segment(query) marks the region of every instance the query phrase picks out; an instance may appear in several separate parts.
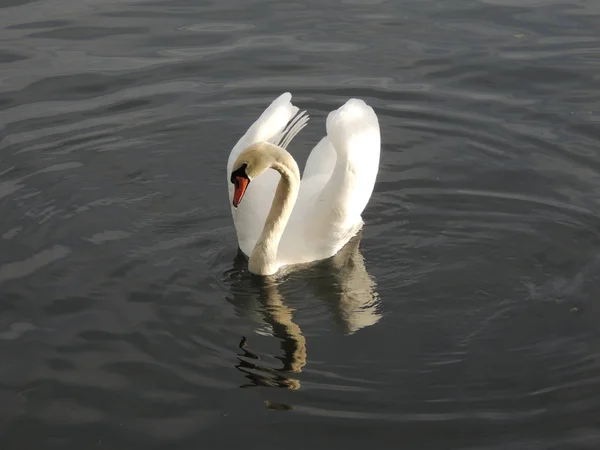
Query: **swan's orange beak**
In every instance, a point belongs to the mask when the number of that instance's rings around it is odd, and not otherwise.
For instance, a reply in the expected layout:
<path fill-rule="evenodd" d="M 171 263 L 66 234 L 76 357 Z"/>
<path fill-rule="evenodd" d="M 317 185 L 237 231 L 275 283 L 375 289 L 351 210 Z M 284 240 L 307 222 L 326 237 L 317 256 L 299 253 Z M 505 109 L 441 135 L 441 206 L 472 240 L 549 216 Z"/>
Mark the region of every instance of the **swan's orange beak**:
<path fill-rule="evenodd" d="M 246 190 L 249 183 L 249 179 L 245 177 L 239 176 L 235 176 L 234 181 L 234 186 L 233 207 L 237 208 L 241 201 L 244 195 Z"/>

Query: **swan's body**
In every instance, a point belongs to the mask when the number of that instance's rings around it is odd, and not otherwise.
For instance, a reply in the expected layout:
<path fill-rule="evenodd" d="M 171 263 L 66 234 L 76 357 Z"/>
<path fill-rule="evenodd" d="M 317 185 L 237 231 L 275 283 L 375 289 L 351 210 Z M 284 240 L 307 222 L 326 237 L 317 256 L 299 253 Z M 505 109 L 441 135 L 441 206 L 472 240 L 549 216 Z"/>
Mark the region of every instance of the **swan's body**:
<path fill-rule="evenodd" d="M 363 224 L 361 215 L 371 196 L 379 167 L 380 137 L 378 120 L 373 110 L 361 100 L 353 99 L 329 114 L 326 125 L 327 134 L 312 151 L 307 161 L 302 178 L 295 160 L 285 148 L 306 123 L 309 118 L 290 102 L 291 94 L 285 93 L 272 102 L 231 151 L 228 162 L 227 171 L 232 214 L 241 251 L 249 257 L 249 271 L 262 275 L 272 275 L 282 266 L 316 261 L 333 256 L 359 231 Z"/>

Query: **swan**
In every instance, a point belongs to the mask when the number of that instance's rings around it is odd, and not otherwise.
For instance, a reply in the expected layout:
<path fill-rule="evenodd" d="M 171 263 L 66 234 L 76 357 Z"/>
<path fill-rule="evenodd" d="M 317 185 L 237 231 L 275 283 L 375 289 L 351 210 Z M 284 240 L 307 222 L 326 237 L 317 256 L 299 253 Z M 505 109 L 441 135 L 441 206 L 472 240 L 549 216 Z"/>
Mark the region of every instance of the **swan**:
<path fill-rule="evenodd" d="M 287 91 L 273 101 L 240 139 L 231 151 L 227 165 L 227 178 L 232 215 L 240 250 L 249 258 L 248 268 L 251 273 L 266 276 L 276 274 L 281 268 L 326 259 L 336 254 L 363 226 L 361 215 L 371 197 L 379 168 L 380 148 L 380 132 L 378 119 L 373 109 L 360 99 L 351 99 L 339 108 L 329 113 L 326 122 L 326 134 L 310 153 L 302 177 L 297 163 L 287 149 L 289 142 L 306 126 L 309 116 L 291 103 L 291 94 Z"/>

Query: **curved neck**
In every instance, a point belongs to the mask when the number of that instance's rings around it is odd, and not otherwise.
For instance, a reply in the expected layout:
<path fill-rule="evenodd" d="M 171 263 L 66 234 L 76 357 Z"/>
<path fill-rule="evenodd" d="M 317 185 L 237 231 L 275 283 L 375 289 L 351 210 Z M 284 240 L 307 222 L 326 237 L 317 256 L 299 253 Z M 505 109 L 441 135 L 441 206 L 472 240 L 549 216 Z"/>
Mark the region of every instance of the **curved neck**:
<path fill-rule="evenodd" d="M 300 174 L 298 166 L 294 159 L 285 149 L 265 142 L 262 150 L 271 157 L 272 161 L 270 167 L 279 172 L 281 178 L 278 184 L 273 201 L 262 232 L 249 258 L 249 268 L 250 272 L 261 275 L 272 275 L 278 270 L 277 259 L 277 254 L 280 241 L 291 214 L 298 195 L 300 180 Z"/>

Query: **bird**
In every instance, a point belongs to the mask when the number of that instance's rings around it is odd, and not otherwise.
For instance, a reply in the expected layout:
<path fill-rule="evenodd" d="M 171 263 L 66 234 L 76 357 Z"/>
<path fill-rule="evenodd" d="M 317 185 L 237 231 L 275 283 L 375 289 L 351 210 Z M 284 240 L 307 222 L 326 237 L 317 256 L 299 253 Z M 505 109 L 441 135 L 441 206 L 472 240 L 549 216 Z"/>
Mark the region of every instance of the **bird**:
<path fill-rule="evenodd" d="M 309 115 L 291 103 L 292 95 L 286 91 L 271 103 L 238 141 L 231 151 L 227 163 L 227 179 L 231 211 L 240 251 L 248 258 L 248 270 L 253 274 L 263 276 L 275 275 L 281 269 L 310 263 L 329 258 L 337 253 L 363 226 L 362 214 L 371 198 L 379 169 L 381 140 L 379 122 L 375 111 L 361 99 L 352 98 L 328 114 L 326 121 L 326 134 L 311 151 L 301 176 L 298 164 L 287 148 L 292 140 L 308 123 Z"/>

